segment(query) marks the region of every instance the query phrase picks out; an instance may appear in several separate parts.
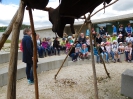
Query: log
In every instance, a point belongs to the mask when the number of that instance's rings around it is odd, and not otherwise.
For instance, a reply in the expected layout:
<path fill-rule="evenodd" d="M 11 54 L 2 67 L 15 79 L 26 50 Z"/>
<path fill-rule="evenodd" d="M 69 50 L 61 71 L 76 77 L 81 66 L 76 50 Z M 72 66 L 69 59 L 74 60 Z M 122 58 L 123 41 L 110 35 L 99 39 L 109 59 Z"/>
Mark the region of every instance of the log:
<path fill-rule="evenodd" d="M 25 8 L 24 3 L 22 0 L 20 3 L 18 12 L 16 21 L 15 22 L 13 25 L 12 36 L 11 48 L 10 53 L 10 58 L 9 65 L 8 74 L 8 78 L 7 93 L 7 99 L 16 99 L 16 84 L 17 70 L 18 50 L 18 44 L 19 40 L 20 28 L 22 24 L 24 13 Z"/>
<path fill-rule="evenodd" d="M 36 35 L 34 27 L 33 17 L 31 8 L 27 8 L 29 9 L 29 15 L 31 27 L 32 32 L 33 44 L 33 48 L 34 46 L 33 51 L 33 72 L 34 76 L 35 90 L 35 99 L 39 99 L 39 94 L 38 87 L 38 83 L 37 72 L 36 68 L 37 64 L 37 48 Z"/>
<path fill-rule="evenodd" d="M 0 38 L 0 50 L 1 50 L 4 44 L 11 33 L 13 26 L 13 24 L 16 20 L 18 12 L 18 10 L 17 10 L 11 21 L 6 30 Z"/>
<path fill-rule="evenodd" d="M 90 46 L 91 50 L 92 62 L 93 75 L 94 79 L 94 85 L 95 95 L 95 99 L 99 99 L 98 96 L 98 92 L 97 81 L 96 72 L 95 63 L 93 50 L 92 37 L 92 33 L 90 33 Z M 88 28 L 91 32 L 91 28 L 92 24 L 90 19 L 90 15 L 87 19 L 88 19 L 87 26 L 88 24 Z"/>

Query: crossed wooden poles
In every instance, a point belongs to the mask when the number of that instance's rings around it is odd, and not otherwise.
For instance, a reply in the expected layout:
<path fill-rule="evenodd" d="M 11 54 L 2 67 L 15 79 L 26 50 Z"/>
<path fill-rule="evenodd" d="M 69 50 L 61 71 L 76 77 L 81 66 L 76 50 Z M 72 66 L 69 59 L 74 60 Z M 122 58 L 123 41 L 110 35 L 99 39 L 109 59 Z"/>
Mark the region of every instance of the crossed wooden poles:
<path fill-rule="evenodd" d="M 1 38 L 0 39 L 0 51 L 3 46 L 5 42 L 11 33 L 12 31 L 12 38 L 10 54 L 9 67 L 8 74 L 8 78 L 7 95 L 7 99 L 16 99 L 16 85 L 17 69 L 18 50 L 18 45 L 20 30 L 21 25 L 22 25 L 25 8 L 25 5 L 23 1 L 21 0 L 20 1 L 19 8 L 16 12 L 14 16 L 6 30 L 3 34 Z M 34 48 L 33 49 L 34 56 L 33 54 L 33 70 L 35 86 L 35 99 L 39 99 L 38 82 L 36 67 L 37 61 L 37 52 L 36 35 L 34 27 L 33 17 L 32 16 L 32 12 L 31 8 L 27 8 L 28 12 L 29 10 L 29 15 L 31 27 L 32 32 L 33 44 Z M 92 35 L 91 33 L 90 38 L 91 51 L 92 59 L 92 65 L 94 80 L 95 97 L 95 99 L 98 99 L 98 92 L 97 83 L 96 74 L 94 58 L 92 42 Z M 88 17 L 84 23 L 81 27 L 78 33 L 79 34 L 82 28 L 85 24 L 85 22 L 88 26 L 88 28 L 91 32 L 91 28 L 92 22 L 91 24 L 90 18 L 98 12 L 107 7 L 117 2 L 119 0 L 117 0 L 100 9 L 92 15 L 89 15 Z M 69 55 L 67 55 L 57 73 L 55 76 L 55 80 L 57 76 L 68 56 Z M 104 63 L 104 67 L 106 72 L 108 76 L 109 77 L 110 77 L 105 65 Z M 77 40 L 77 37 L 76 38 Z"/>

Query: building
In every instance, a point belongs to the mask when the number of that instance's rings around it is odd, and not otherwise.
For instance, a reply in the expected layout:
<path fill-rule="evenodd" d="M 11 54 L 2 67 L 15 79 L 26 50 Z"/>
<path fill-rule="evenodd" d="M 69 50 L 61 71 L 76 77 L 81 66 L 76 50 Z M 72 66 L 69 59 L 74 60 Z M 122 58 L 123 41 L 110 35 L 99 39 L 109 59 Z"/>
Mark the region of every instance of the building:
<path fill-rule="evenodd" d="M 118 29 L 119 25 L 119 24 L 123 24 L 125 28 L 129 22 L 130 23 L 131 23 L 132 28 L 133 26 L 133 13 L 130 14 L 122 15 L 111 17 L 99 19 L 92 20 L 93 25 L 96 31 L 99 32 L 99 27 L 101 27 L 101 26 L 105 28 L 106 32 L 107 30 L 109 34 L 112 34 L 112 25 L 115 25 Z M 55 33 L 53 33 L 51 28 L 53 27 L 51 26 L 47 26 L 49 27 L 43 27 L 34 29 L 37 31 L 35 32 L 39 34 L 41 38 L 46 37 L 51 37 L 51 38 L 55 37 Z M 83 23 L 83 21 L 81 22 L 75 22 L 74 27 L 76 32 L 78 32 L 78 31 Z M 64 30 L 64 32 L 68 34 L 68 35 L 72 35 L 70 30 L 69 25 L 67 25 Z M 86 27 L 85 25 L 81 31 L 83 33 L 85 33 L 87 29 L 87 25 Z M 23 35 L 23 30 L 21 30 L 20 33 L 20 38 L 18 39 L 22 39 Z M 11 40 L 11 36 L 10 34 L 9 40 Z M 3 33 L 0 33 L 0 37 L 2 34 Z"/>

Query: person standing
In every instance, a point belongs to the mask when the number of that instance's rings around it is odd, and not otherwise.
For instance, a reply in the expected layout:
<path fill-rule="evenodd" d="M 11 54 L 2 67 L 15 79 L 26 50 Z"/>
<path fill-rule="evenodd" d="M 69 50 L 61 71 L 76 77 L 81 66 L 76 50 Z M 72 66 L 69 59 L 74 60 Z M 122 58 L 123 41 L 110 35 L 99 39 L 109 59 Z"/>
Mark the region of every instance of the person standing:
<path fill-rule="evenodd" d="M 32 33 L 30 29 L 26 28 L 27 29 L 24 29 L 23 33 L 24 35 L 22 40 L 23 52 L 23 60 L 22 60 L 25 64 L 26 62 L 26 73 L 27 79 L 29 84 L 33 84 L 34 83 L 33 72 L 33 59 L 32 61 L 33 57 L 33 44 L 31 36 Z"/>
<path fill-rule="evenodd" d="M 132 28 L 130 22 L 126 28 L 125 26 L 125 30 L 127 35 L 130 34 L 131 34 L 132 37 L 133 28 L 132 30 Z"/>
<path fill-rule="evenodd" d="M 103 27 L 100 27 L 100 32 L 99 32 L 101 36 L 106 34 L 106 33 Z"/>
<path fill-rule="evenodd" d="M 113 30 L 113 34 L 117 35 L 117 29 L 114 24 L 113 26 L 112 24 Z"/>

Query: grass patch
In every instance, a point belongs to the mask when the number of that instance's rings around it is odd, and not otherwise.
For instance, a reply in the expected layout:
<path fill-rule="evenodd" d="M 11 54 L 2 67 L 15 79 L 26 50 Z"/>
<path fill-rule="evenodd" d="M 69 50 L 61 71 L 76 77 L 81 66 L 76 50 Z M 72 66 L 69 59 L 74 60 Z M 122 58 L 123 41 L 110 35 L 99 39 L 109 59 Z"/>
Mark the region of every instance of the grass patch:
<path fill-rule="evenodd" d="M 11 43 L 11 40 L 6 40 L 5 44 L 6 43 Z M 20 43 L 20 39 L 18 42 Z"/>
<path fill-rule="evenodd" d="M 11 43 L 11 40 L 6 40 L 5 44 L 6 43 Z"/>

